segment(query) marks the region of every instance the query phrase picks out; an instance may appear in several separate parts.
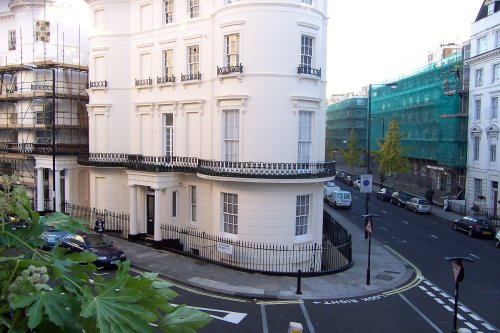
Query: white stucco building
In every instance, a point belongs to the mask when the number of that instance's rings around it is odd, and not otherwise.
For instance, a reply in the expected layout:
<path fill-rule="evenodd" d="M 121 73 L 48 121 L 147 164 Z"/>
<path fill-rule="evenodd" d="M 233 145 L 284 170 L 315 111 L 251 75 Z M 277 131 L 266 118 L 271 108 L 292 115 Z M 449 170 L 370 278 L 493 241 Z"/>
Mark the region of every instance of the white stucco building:
<path fill-rule="evenodd" d="M 283 244 L 322 243 L 323 181 L 333 178 L 334 164 L 324 162 L 327 0 L 215 0 L 211 1 L 158 0 L 138 1 L 86 0 L 89 6 L 91 21 L 89 44 L 89 155 L 80 158 L 79 163 L 90 168 L 90 206 L 130 214 L 130 236 L 147 235 L 157 241 L 163 240 L 162 225 L 170 225 L 193 229 L 238 240 Z"/>
<path fill-rule="evenodd" d="M 16 175 L 34 201 L 34 208 L 42 212 L 47 209 L 61 211 L 63 202 L 68 201 L 82 205 L 88 205 L 88 171 L 77 163 L 77 153 L 88 150 L 88 119 L 85 105 L 89 102 L 86 90 L 88 68 L 87 27 L 88 5 L 82 0 L 11 0 L 0 1 L 0 174 Z"/>
<path fill-rule="evenodd" d="M 467 210 L 474 205 L 487 210 L 490 215 L 498 215 L 499 204 L 498 185 L 500 181 L 500 162 L 497 156 L 500 121 L 498 109 L 498 103 L 500 95 L 500 1 L 485 0 L 471 29 L 470 56 L 464 63 L 470 67 L 469 107 L 467 180 L 466 189 Z"/>

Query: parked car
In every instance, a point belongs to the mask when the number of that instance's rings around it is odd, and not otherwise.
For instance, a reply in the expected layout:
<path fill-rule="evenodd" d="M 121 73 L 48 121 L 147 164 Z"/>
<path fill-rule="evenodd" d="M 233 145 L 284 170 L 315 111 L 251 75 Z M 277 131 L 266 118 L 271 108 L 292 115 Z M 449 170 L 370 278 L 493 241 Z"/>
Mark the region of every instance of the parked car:
<path fill-rule="evenodd" d="M 353 186 L 352 184 L 353 188 L 360 189 L 360 179 L 356 179 L 355 181 L 354 179 Z"/>
<path fill-rule="evenodd" d="M 469 237 L 477 236 L 481 236 L 489 238 L 495 237 L 496 230 L 492 223 L 488 220 L 484 218 L 473 216 L 465 216 L 459 219 L 458 219 L 453 222 L 453 230 L 458 231 L 463 231 L 467 233 Z"/>
<path fill-rule="evenodd" d="M 351 186 L 352 186 L 353 182 L 354 181 L 352 176 L 350 175 L 346 175 L 343 179 L 343 181 L 346 185 Z"/>
<path fill-rule="evenodd" d="M 334 191 L 328 198 L 328 204 L 336 209 L 336 208 L 343 207 L 349 209 L 351 208 L 352 200 L 352 198 L 350 192 L 346 191 Z"/>
<path fill-rule="evenodd" d="M 427 199 L 417 198 L 419 197 L 415 197 L 409 200 L 406 205 L 406 209 L 407 209 L 414 212 L 415 213 L 426 213 L 430 214 L 431 212 L 431 207 L 430 203 Z"/>
<path fill-rule="evenodd" d="M 500 231 L 496 234 L 495 239 L 495 244 L 496 248 L 500 248 Z"/>
<path fill-rule="evenodd" d="M 404 192 L 398 191 L 396 191 L 392 193 L 391 198 L 391 203 L 398 206 L 399 207 L 405 208 L 407 204 L 407 202 L 411 200 L 411 196 L 408 194 Z"/>
<path fill-rule="evenodd" d="M 114 246 L 112 242 L 106 239 L 102 234 L 88 233 L 87 234 L 81 233 L 68 233 L 60 239 L 60 246 L 67 248 L 71 252 L 88 252 L 97 255 L 97 260 L 93 263 L 97 266 L 102 267 L 115 265 L 119 262 L 122 262 L 126 260 L 126 255 L 122 250 Z"/>
<path fill-rule="evenodd" d="M 44 231 L 41 235 L 41 237 L 44 241 L 45 242 L 42 247 L 42 249 L 46 250 L 50 250 L 51 249 L 59 242 L 61 238 L 65 236 L 68 232 L 63 230 L 57 230 L 55 227 L 51 226 L 46 226 Z"/>
<path fill-rule="evenodd" d="M 328 197 L 335 191 L 340 191 L 341 189 L 335 183 L 331 181 L 332 182 L 327 182 L 324 186 L 324 202 L 326 202 L 328 201 Z"/>
<path fill-rule="evenodd" d="M 382 188 L 381 190 L 376 193 L 376 198 L 381 200 L 384 201 L 390 202 L 392 195 L 393 191 L 389 189 L 385 188 Z"/>

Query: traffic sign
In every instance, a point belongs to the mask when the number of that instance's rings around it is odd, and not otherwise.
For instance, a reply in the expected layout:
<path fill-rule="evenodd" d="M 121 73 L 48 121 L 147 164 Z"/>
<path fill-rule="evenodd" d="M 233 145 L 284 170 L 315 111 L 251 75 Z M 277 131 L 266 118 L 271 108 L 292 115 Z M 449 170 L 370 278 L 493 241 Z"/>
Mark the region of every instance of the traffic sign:
<path fill-rule="evenodd" d="M 464 278 L 464 272 L 463 265 L 461 261 L 452 261 L 452 266 L 454 278 L 454 282 L 456 283 L 461 282 Z"/>
<path fill-rule="evenodd" d="M 360 192 L 363 193 L 371 193 L 372 191 L 372 175 L 370 174 L 362 174 L 360 177 Z"/>
<path fill-rule="evenodd" d="M 373 230 L 373 225 L 372 225 L 373 223 L 371 218 L 369 217 L 368 216 L 366 223 L 365 229 L 367 233 L 371 235 Z"/>

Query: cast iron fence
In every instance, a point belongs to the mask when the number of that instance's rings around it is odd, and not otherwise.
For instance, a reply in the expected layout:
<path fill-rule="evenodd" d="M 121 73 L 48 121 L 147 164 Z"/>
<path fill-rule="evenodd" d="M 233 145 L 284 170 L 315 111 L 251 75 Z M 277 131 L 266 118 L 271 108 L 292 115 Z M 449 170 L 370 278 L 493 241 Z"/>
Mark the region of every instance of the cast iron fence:
<path fill-rule="evenodd" d="M 90 221 L 89 229 L 93 229 L 95 221 L 99 215 L 105 223 L 105 233 L 118 238 L 128 239 L 129 231 L 129 215 L 124 213 L 119 213 L 111 212 L 105 209 L 99 209 L 70 204 L 71 203 L 64 203 L 64 212 L 73 217 Z"/>
<path fill-rule="evenodd" d="M 163 224 L 161 226 L 162 241 L 152 245 L 181 254 L 237 270 L 275 275 L 296 276 L 300 269 L 303 276 L 312 276 L 336 273 L 346 270 L 353 265 L 351 235 L 324 210 L 323 215 L 323 225 L 324 239 L 322 244 L 315 243 L 291 245 L 262 243 L 247 241 L 238 241 L 200 231 Z M 65 213 L 73 217 L 90 221 L 89 228 L 93 228 L 98 214 L 105 222 L 105 233 L 112 236 L 128 240 L 129 232 L 129 214 L 111 212 L 106 210 L 86 207 L 65 203 Z"/>

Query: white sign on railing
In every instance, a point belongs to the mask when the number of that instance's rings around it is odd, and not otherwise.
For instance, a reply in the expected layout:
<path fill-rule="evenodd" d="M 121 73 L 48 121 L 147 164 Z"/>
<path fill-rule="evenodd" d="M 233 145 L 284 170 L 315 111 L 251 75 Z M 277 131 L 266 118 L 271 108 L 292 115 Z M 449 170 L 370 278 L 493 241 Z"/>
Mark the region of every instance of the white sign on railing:
<path fill-rule="evenodd" d="M 233 253 L 233 245 L 225 243 L 217 242 L 217 251 L 220 252 L 232 255 Z"/>

